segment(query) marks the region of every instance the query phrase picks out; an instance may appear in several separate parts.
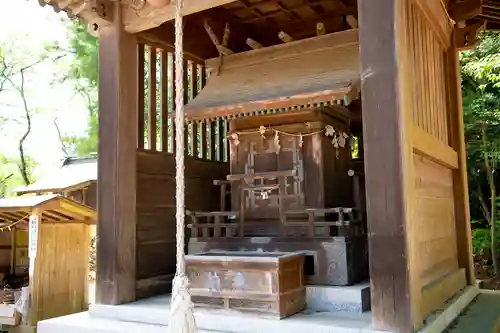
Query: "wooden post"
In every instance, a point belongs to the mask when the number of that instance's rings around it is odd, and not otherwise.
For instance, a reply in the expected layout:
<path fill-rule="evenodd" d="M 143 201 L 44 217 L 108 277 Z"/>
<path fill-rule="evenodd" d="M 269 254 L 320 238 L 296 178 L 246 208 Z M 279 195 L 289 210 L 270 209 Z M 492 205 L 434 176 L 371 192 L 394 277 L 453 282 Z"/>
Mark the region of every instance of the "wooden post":
<path fill-rule="evenodd" d="M 201 158 L 203 159 L 207 159 L 208 151 L 207 146 L 208 148 L 207 134 L 207 130 L 208 122 L 204 120 L 200 122 L 201 129 L 200 134 L 200 150 Z"/>
<path fill-rule="evenodd" d="M 358 5 L 361 66 L 364 146 L 366 183 L 371 289 L 371 302 L 373 325 L 375 329 L 401 332 L 412 332 L 421 325 L 419 309 L 420 286 L 418 282 L 418 271 L 411 265 L 415 261 L 410 220 L 412 196 L 413 168 L 411 143 L 408 131 L 409 112 L 406 82 L 409 70 L 407 66 L 406 23 L 405 0 L 359 0 Z"/>
<path fill-rule="evenodd" d="M 29 243 L 28 247 L 29 265 L 29 287 L 31 298 L 27 321 L 32 326 L 36 326 L 39 319 L 39 312 L 38 314 L 40 300 L 39 297 L 40 295 L 38 291 L 39 289 L 36 278 L 36 273 L 40 265 L 38 264 L 40 260 L 36 258 L 39 251 L 39 243 L 41 230 L 42 216 L 42 212 L 41 210 L 34 208 L 29 219 Z"/>
<path fill-rule="evenodd" d="M 218 119 L 217 124 L 218 122 L 218 149 L 217 153 L 218 157 L 218 161 L 224 161 L 225 140 L 226 133 L 225 132 L 224 119 Z"/>
<path fill-rule="evenodd" d="M 216 152 L 217 153 L 216 147 L 217 145 L 217 139 L 216 132 L 217 124 L 217 120 L 212 120 L 206 123 L 208 124 L 206 125 L 210 124 L 210 158 L 213 162 L 217 160 Z"/>
<path fill-rule="evenodd" d="M 138 59 L 136 49 L 137 41 L 135 36 L 125 32 L 122 25 L 120 6 L 114 6 L 114 23 L 108 27 L 103 27 L 100 33 L 99 54 L 99 124 L 98 205 L 97 240 L 96 297 L 97 304 L 117 305 L 135 300 L 136 282 L 136 148 L 138 126 L 135 122 L 137 118 L 137 88 Z"/>
<path fill-rule="evenodd" d="M 149 100 L 148 107 L 148 148 L 153 151 L 157 150 L 156 146 L 157 132 L 157 114 L 156 87 L 156 49 L 153 47 L 149 47 L 149 61 L 148 80 L 149 78 L 148 91 Z"/>
<path fill-rule="evenodd" d="M 11 276 L 16 274 L 16 269 L 15 271 L 16 265 L 16 261 L 17 241 L 17 230 L 16 226 L 14 226 L 11 231 L 11 247 L 10 266 L 10 272 Z"/>
<path fill-rule="evenodd" d="M 144 146 L 144 135 L 145 121 L 144 117 L 145 111 L 144 101 L 145 89 L 144 79 L 145 75 L 144 48 L 144 44 L 137 44 L 138 60 L 139 66 L 138 64 L 137 91 L 138 97 L 137 101 L 138 115 L 138 138 L 137 147 L 143 150 Z"/>
<path fill-rule="evenodd" d="M 450 102 L 450 126 L 449 130 L 450 136 L 450 142 L 453 148 L 457 151 L 458 159 L 458 170 L 453 170 L 454 197 L 457 245 L 457 251 L 459 267 L 465 269 L 468 284 L 473 285 L 475 281 L 473 265 L 471 228 L 470 221 L 467 170 L 466 162 L 467 156 L 465 142 L 462 103 L 462 95 L 461 88 L 459 54 L 455 47 L 451 47 L 447 55 L 448 79 L 448 90 Z M 452 35 L 452 42 L 456 37 Z"/>
<path fill-rule="evenodd" d="M 160 70 L 160 84 L 161 106 L 161 127 L 160 131 L 161 143 L 161 149 L 164 153 L 168 151 L 168 110 L 168 55 L 166 51 L 162 49 L 161 53 Z"/>

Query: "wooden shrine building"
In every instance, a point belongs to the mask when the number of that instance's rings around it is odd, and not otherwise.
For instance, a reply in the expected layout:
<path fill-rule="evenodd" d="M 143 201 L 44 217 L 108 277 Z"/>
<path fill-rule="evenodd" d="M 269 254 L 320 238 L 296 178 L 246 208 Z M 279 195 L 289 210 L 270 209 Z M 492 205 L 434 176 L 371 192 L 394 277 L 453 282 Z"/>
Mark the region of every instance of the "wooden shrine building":
<path fill-rule="evenodd" d="M 305 253 L 304 269 L 293 283 L 342 286 L 370 279 L 372 328 L 381 331 L 412 332 L 423 327 L 426 319 L 450 299 L 475 283 L 473 277 L 458 55 L 458 51 L 474 45 L 478 31 L 486 27 L 497 29 L 500 22 L 500 1 L 454 0 L 184 0 L 184 31 L 186 128 L 186 201 L 190 238 L 185 251 L 194 256 L 212 251 L 246 251 L 262 262 L 256 252 Z M 175 231 L 174 90 L 174 1 L 163 0 L 39 0 L 43 3 L 83 19 L 99 40 L 99 138 L 96 302 L 103 305 L 118 305 L 169 292 L 175 267 Z M 197 281 L 202 264 L 198 261 L 189 273 L 195 288 L 203 288 L 205 281 Z"/>
<path fill-rule="evenodd" d="M 59 194 L 73 200 L 95 209 L 97 208 L 97 156 L 89 156 L 85 157 L 69 157 L 65 159 L 60 167 L 49 171 L 47 175 L 32 184 L 14 189 L 14 192 L 18 195 L 34 194 L 38 195 L 45 194 Z"/>

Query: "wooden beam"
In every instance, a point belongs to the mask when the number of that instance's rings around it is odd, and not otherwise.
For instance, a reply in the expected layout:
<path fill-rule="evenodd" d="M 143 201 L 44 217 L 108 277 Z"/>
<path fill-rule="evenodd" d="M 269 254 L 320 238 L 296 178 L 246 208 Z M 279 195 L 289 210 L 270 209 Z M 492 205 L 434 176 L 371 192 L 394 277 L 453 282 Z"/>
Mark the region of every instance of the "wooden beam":
<path fill-rule="evenodd" d="M 368 226 L 371 294 L 372 325 L 374 329 L 401 332 L 414 332 L 421 322 L 417 300 L 420 296 L 419 286 L 414 279 L 417 272 L 410 264 L 414 258 L 411 251 L 410 214 L 411 210 L 408 206 L 411 196 L 410 189 L 413 184 L 412 173 L 412 151 L 407 131 L 408 123 L 408 99 L 405 93 L 405 84 L 409 70 L 406 63 L 409 56 L 404 49 L 406 37 L 406 1 L 394 0 L 358 1 L 361 77 L 363 114 L 362 112 Z"/>
<path fill-rule="evenodd" d="M 325 34 L 326 32 L 325 26 L 323 22 L 318 22 L 316 26 L 317 36 L 321 36 Z"/>
<path fill-rule="evenodd" d="M 137 44 L 137 58 L 138 64 L 137 68 L 138 72 L 137 77 L 137 107 L 138 111 L 137 118 L 138 131 L 137 142 L 137 148 L 142 149 L 144 148 L 145 132 L 145 104 L 144 106 L 145 98 L 145 86 L 144 82 L 145 78 L 145 49 L 144 44 Z"/>
<path fill-rule="evenodd" d="M 230 32 L 229 26 L 227 23 L 225 29 L 222 43 L 220 42 L 218 38 L 209 24 L 207 20 L 204 21 L 204 26 L 207 33 L 212 41 L 212 42 L 219 52 L 220 54 L 227 55 L 234 53 L 233 51 L 228 48 L 227 47 L 228 40 Z"/>
<path fill-rule="evenodd" d="M 449 9 L 450 15 L 454 20 L 458 22 L 467 20 L 475 17 L 481 13 L 482 5 L 483 0 L 464 0 L 466 1 L 455 2 L 450 4 L 450 8 Z"/>
<path fill-rule="evenodd" d="M 170 52 L 174 52 L 174 48 L 173 31 L 174 29 L 172 25 L 168 24 L 161 27 L 159 31 L 146 31 L 138 33 L 137 37 L 141 41 L 149 45 L 157 47 Z M 198 53 L 198 49 L 192 50 L 188 47 L 184 47 L 184 54 L 185 58 L 191 60 L 200 62 L 204 60 L 204 57 Z"/>
<path fill-rule="evenodd" d="M 175 13 L 175 0 L 172 3 L 162 8 L 154 8 L 148 5 L 146 5 L 143 9 L 138 11 L 129 6 L 124 6 L 123 16 L 124 15 L 123 20 L 126 32 L 135 33 L 151 29 L 157 27 L 166 22 L 174 19 Z M 184 0 L 182 12 L 184 16 L 203 11 L 212 8 L 221 6 L 235 1 L 233 0 Z"/>
<path fill-rule="evenodd" d="M 358 28 L 358 20 L 352 15 L 347 15 L 346 17 L 346 21 L 352 29 L 354 29 Z"/>
<path fill-rule="evenodd" d="M 256 41 L 250 38 L 247 38 L 246 42 L 253 50 L 263 48 L 263 45 Z"/>
<path fill-rule="evenodd" d="M 412 136 L 413 150 L 437 163 L 452 169 L 458 169 L 458 157 L 457 152 L 446 144 L 439 140 L 434 136 L 426 132 L 416 125 L 412 125 L 411 134 Z"/>
<path fill-rule="evenodd" d="M 113 24 L 101 30 L 99 49 L 99 123 L 98 207 L 97 243 L 96 296 L 96 303 L 110 305 L 124 304 L 135 300 L 136 284 L 136 155 L 137 129 L 137 88 L 138 59 L 136 49 L 137 41 L 134 35 L 124 32 L 120 13 L 118 8 Z"/>
<path fill-rule="evenodd" d="M 500 4 L 488 1 L 483 1 L 482 7 L 487 9 L 500 10 Z"/>
<path fill-rule="evenodd" d="M 279 44 L 254 51 L 237 53 L 224 58 L 224 68 L 243 67 L 259 64 L 269 58 L 275 59 L 280 58 L 287 57 L 291 54 L 300 54 L 308 52 L 313 52 L 329 48 L 346 47 L 350 45 L 358 44 L 358 31 L 353 29 L 340 32 L 332 33 L 323 36 L 306 39 L 283 44 Z M 218 58 L 214 58 L 205 60 L 206 66 L 210 69 L 216 68 L 218 64 Z"/>
<path fill-rule="evenodd" d="M 284 31 L 280 31 L 278 35 L 278 36 L 284 43 L 288 43 L 294 41 L 293 37 L 292 37 Z"/>
<path fill-rule="evenodd" d="M 460 51 L 469 49 L 473 47 L 478 41 L 477 36 L 480 31 L 486 27 L 486 22 L 487 21 L 483 20 L 467 26 L 463 28 L 456 28 L 453 35 L 454 37 L 454 43 L 456 48 Z"/>
<path fill-rule="evenodd" d="M 465 140 L 462 104 L 462 98 L 459 54 L 456 48 L 451 47 L 447 53 L 447 73 L 449 105 L 449 121 L 450 143 L 453 148 L 457 151 L 458 157 L 458 169 L 453 171 L 453 184 L 455 215 L 455 226 L 457 241 L 457 254 L 459 267 L 465 268 L 467 281 L 469 285 L 473 285 L 475 280 L 473 262 L 469 202 L 468 186 L 467 167 L 467 156 Z"/>

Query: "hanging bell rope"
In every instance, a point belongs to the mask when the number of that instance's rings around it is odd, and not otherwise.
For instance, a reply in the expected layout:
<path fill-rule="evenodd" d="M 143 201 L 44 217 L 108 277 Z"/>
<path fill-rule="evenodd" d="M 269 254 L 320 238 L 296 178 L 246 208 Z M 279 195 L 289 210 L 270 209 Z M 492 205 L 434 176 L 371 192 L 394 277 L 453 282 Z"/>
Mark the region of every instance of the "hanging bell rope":
<path fill-rule="evenodd" d="M 173 281 L 173 285 L 169 329 L 169 333 L 197 333 L 192 303 L 188 288 L 188 279 L 186 275 L 184 248 L 185 231 L 184 227 L 185 211 L 184 146 L 184 102 L 183 98 L 184 94 L 183 77 L 184 70 L 183 65 L 183 29 L 182 14 L 183 0 L 176 0 L 175 21 L 175 63 L 176 115 L 175 119 L 176 125 L 176 153 L 175 157 L 176 163 L 176 231 L 177 235 L 176 240 L 176 273 Z"/>

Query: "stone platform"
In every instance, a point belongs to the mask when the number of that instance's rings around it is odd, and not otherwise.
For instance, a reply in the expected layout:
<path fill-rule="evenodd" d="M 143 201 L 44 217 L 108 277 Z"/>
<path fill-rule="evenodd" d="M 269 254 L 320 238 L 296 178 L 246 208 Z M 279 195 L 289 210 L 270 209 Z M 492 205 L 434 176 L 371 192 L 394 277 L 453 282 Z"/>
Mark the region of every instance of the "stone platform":
<path fill-rule="evenodd" d="M 370 310 L 370 290 L 369 283 L 365 282 L 351 286 L 344 286 L 340 287 L 330 286 L 306 286 L 306 297 L 307 309 L 309 310 L 321 312 L 341 312 L 362 313 Z"/>
<path fill-rule="evenodd" d="M 195 317 L 199 333 L 302 333 L 306 332 L 323 333 L 399 333 L 397 332 L 381 332 L 373 329 L 371 325 L 371 312 L 320 312 L 312 310 L 307 310 L 298 314 L 282 320 L 261 318 L 254 315 L 245 315 L 240 313 L 223 310 L 211 310 L 195 309 Z M 39 323 L 37 333 L 136 333 L 160 333 L 168 332 L 168 328 L 170 313 L 170 298 L 168 294 L 118 306 L 92 305 L 88 312 L 43 321 Z M 477 297 L 479 290 L 475 287 L 468 287 L 430 320 L 420 333 L 440 333 Z"/>

